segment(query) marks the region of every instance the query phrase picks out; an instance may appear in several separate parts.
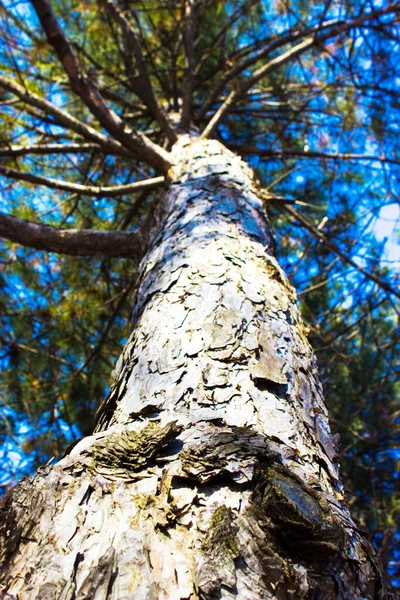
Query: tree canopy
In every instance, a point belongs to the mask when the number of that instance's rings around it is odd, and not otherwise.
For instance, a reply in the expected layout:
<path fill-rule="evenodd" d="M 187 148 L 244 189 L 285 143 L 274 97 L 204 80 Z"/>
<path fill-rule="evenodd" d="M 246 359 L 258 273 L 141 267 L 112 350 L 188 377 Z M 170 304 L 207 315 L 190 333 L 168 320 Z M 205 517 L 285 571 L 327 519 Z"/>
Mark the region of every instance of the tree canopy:
<path fill-rule="evenodd" d="M 255 170 L 275 232 L 278 257 L 297 290 L 318 359 L 334 429 L 341 435 L 341 464 L 354 514 L 380 549 L 394 587 L 400 580 L 397 522 L 400 508 L 399 477 L 398 335 L 398 286 L 394 222 L 399 216 L 399 55 L 398 2 L 353 3 L 337 0 L 320 2 L 244 0 L 159 0 L 15 1 L 1 1 L 0 84 L 2 127 L 0 134 L 1 240 L 0 303 L 1 380 L 0 433 L 2 460 L 0 483 L 4 489 L 45 461 L 61 456 L 69 442 L 92 431 L 94 415 L 108 385 L 110 372 L 129 328 L 129 316 L 138 263 L 146 248 L 146 234 L 159 193 L 168 183 L 169 149 L 181 132 L 217 138 L 248 161 Z"/>

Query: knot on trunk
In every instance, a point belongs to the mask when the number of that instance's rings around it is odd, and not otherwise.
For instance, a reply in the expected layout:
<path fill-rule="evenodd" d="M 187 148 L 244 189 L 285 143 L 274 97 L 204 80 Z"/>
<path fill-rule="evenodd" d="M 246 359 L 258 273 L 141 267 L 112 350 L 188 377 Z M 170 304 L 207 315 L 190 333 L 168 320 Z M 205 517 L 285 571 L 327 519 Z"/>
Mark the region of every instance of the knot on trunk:
<path fill-rule="evenodd" d="M 204 433 L 202 442 L 188 445 L 182 450 L 180 457 L 182 474 L 198 483 L 203 484 L 217 477 L 227 476 L 237 483 L 247 483 L 253 479 L 254 469 L 260 461 L 267 464 L 273 461 L 280 453 L 277 445 L 270 441 L 267 437 L 248 429 L 241 427 L 227 427 L 219 428 L 213 427 Z"/>
<path fill-rule="evenodd" d="M 179 434 L 182 430 L 182 426 L 178 426 L 175 420 L 163 426 L 153 422 L 139 430 L 118 427 L 83 439 L 73 450 L 70 456 L 74 461 L 73 466 L 75 467 L 82 464 L 86 464 L 89 470 L 113 480 L 121 478 L 130 479 L 135 478 L 134 474 L 142 470 L 152 462 Z"/>
<path fill-rule="evenodd" d="M 283 547 L 292 554 L 318 561 L 328 561 L 343 550 L 345 539 L 343 528 L 335 521 L 327 501 L 314 490 L 278 465 L 269 468 L 261 475 L 253 496 L 253 501 L 257 504 L 266 518 L 267 529 L 274 532 L 273 536 L 278 545 Z"/>

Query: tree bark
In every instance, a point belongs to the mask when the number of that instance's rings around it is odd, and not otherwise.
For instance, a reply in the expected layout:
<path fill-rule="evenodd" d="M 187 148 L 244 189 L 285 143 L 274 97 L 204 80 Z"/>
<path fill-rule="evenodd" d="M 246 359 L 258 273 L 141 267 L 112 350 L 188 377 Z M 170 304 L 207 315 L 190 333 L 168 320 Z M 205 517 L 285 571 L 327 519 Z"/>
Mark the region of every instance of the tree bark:
<path fill-rule="evenodd" d="M 245 600 L 274 599 L 372 599 L 386 597 L 376 553 L 351 519 L 339 480 L 335 442 L 331 434 L 315 362 L 296 303 L 296 296 L 273 255 L 273 239 L 250 167 L 218 142 L 182 136 L 172 149 L 176 165 L 170 173 L 171 185 L 161 198 L 148 251 L 142 263 L 133 312 L 133 331 L 117 364 L 109 395 L 99 410 L 96 433 L 78 443 L 58 464 L 40 469 L 36 476 L 22 481 L 2 500 L 1 513 L 3 598 L 10 600 L 156 599 L 237 598 Z"/>

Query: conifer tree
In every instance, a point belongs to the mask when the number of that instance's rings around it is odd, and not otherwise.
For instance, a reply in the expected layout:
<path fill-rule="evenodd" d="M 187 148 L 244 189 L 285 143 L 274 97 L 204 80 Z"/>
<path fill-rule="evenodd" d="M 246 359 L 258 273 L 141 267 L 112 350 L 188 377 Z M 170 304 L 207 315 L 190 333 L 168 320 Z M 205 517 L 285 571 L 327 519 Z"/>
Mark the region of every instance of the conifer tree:
<path fill-rule="evenodd" d="M 383 567 L 373 546 L 351 517 L 338 468 L 338 439 L 331 432 L 317 367 L 293 288 L 277 260 L 277 252 L 294 266 L 313 248 L 306 288 L 305 312 L 322 314 L 334 333 L 347 309 L 344 298 L 335 312 L 323 279 L 336 270 L 349 279 L 351 306 L 359 302 L 362 322 L 400 296 L 390 271 L 383 269 L 379 249 L 364 255 L 353 238 L 358 224 L 368 228 L 366 213 L 379 214 L 382 190 L 392 194 L 396 166 L 396 130 L 390 124 L 396 63 L 398 1 L 353 7 L 341 1 L 320 3 L 198 0 L 153 2 L 102 0 L 80 4 L 34 0 L 26 4 L 1 4 L 4 18 L 0 85 L 4 116 L 0 161 L 6 210 L 0 214 L 0 235 L 5 241 L 5 270 L 10 279 L 1 283 L 6 301 L 4 342 L 9 369 L 4 379 L 13 403 L 3 414 L 12 421 L 22 414 L 53 449 L 79 430 L 84 437 L 68 447 L 62 459 L 18 483 L 1 499 L 1 583 L 5 599 L 42 599 L 315 598 L 389 598 Z M 133 293 L 131 332 L 115 368 L 107 397 L 101 402 L 102 379 L 113 348 L 110 331 L 118 338 L 122 310 Z M 43 295 L 39 301 L 22 295 L 26 313 L 13 318 L 10 287 L 22 281 Z M 356 338 L 362 349 L 353 370 L 373 369 L 372 330 Z M 48 331 L 53 318 L 65 323 L 65 347 L 61 353 Z M 348 412 L 340 387 L 349 375 L 343 369 L 336 381 L 335 419 Z M 66 387 L 48 400 L 58 372 L 69 373 Z M 318 205 L 324 218 L 311 218 L 300 208 Z M 372 395 L 394 395 L 392 378 Z M 27 354 L 32 355 L 41 377 L 25 367 Z M 47 340 L 42 347 L 24 343 L 25 336 Z M 395 312 L 385 310 L 382 337 Z M 312 182 L 299 199 L 296 189 L 304 180 Z M 389 355 L 377 343 L 382 370 Z M 296 248 L 296 225 L 301 226 L 302 250 Z M 349 412 L 352 428 L 357 400 L 353 397 Z M 90 426 L 90 413 L 98 403 L 94 430 Z M 88 352 L 82 363 L 78 342 L 82 342 Z M 380 440 L 369 449 L 379 458 Z M 335 376 L 326 361 L 322 375 Z M 369 311 L 360 302 L 369 294 Z M 335 198 L 335 216 L 328 219 Z"/>

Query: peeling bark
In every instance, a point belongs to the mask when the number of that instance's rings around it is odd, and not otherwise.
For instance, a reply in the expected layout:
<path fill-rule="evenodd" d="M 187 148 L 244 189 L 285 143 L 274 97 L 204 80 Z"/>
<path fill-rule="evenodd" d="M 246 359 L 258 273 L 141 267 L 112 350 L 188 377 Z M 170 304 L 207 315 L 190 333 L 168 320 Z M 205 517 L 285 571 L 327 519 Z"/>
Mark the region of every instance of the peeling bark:
<path fill-rule="evenodd" d="M 182 136 L 174 147 L 170 189 L 164 193 L 154 225 L 152 242 L 142 263 L 133 314 L 133 331 L 117 364 L 109 396 L 99 410 L 96 433 L 78 442 L 56 466 L 41 468 L 35 477 L 24 480 L 2 500 L 0 517 L 3 597 L 9 599 L 158 599 L 239 598 L 244 600 L 275 599 L 382 599 L 386 596 L 375 552 L 349 516 L 339 478 L 335 442 L 331 434 L 315 362 L 296 303 L 295 294 L 273 255 L 273 239 L 250 167 L 217 142 Z"/>

